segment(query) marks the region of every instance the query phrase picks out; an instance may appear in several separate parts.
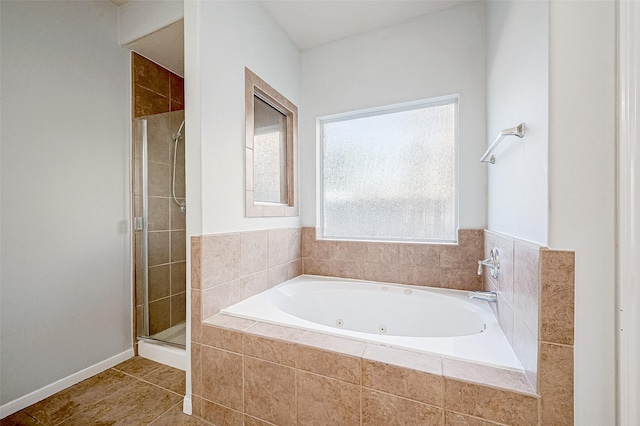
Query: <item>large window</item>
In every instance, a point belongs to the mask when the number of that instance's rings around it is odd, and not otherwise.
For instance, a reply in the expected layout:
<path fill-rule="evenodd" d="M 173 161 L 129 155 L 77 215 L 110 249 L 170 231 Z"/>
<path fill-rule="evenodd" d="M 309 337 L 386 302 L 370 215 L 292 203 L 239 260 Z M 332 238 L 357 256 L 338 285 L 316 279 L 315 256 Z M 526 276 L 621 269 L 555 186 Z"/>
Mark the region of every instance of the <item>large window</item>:
<path fill-rule="evenodd" d="M 332 239 L 455 242 L 457 237 L 456 147 L 457 121 L 457 97 L 446 97 L 422 102 L 320 118 L 319 125 L 320 165 L 319 169 L 320 199 L 320 225 L 323 238 Z"/>

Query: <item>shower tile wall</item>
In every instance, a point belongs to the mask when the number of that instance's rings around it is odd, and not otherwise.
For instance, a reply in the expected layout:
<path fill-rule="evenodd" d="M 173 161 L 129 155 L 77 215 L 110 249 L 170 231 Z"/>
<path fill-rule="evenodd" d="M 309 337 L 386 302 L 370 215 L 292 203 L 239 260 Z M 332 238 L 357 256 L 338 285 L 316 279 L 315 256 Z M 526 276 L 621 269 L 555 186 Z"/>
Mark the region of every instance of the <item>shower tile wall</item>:
<path fill-rule="evenodd" d="M 185 321 L 186 306 L 185 267 L 186 245 L 185 217 L 180 208 L 171 198 L 171 184 L 173 157 L 173 146 L 172 135 L 177 132 L 184 117 L 184 101 L 183 78 L 132 51 L 132 109 L 134 118 L 146 117 L 148 125 L 148 150 L 149 194 L 148 207 L 149 229 L 149 293 L 150 335 Z M 134 196 L 135 216 L 141 216 L 141 143 L 136 143 L 134 155 Z M 142 280 L 136 279 L 135 305 L 136 309 L 135 336 L 144 335 L 144 286 Z M 184 145 L 183 141 L 178 145 L 176 179 L 176 195 L 180 200 L 185 198 L 184 155 Z M 136 238 L 136 277 L 140 277 L 141 233 Z M 135 125 L 136 141 L 141 141 L 139 125 Z"/>
<path fill-rule="evenodd" d="M 134 118 L 173 111 L 184 110 L 184 97 L 183 78 L 136 53 L 132 51 L 132 76 L 133 86 L 132 90 L 133 96 L 133 114 Z"/>

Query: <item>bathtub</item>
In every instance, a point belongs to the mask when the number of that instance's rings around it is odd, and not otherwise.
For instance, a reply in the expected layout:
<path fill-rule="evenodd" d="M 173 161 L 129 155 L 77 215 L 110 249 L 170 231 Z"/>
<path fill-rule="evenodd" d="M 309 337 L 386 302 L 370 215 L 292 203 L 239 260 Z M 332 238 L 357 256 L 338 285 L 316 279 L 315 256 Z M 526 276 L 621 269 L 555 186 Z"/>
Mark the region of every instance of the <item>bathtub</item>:
<path fill-rule="evenodd" d="M 522 367 L 503 333 L 491 308 L 486 301 L 468 299 L 468 292 L 455 290 L 315 276 L 302 275 L 224 309 L 222 313 L 249 319 L 299 328 L 441 356 L 486 365 L 522 371 Z"/>

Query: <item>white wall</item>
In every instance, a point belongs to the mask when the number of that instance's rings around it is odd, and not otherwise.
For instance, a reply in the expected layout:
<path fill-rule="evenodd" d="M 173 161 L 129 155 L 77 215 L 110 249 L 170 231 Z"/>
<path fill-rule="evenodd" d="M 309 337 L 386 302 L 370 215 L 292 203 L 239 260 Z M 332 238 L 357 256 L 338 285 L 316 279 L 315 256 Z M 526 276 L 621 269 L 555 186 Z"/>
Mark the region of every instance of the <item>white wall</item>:
<path fill-rule="evenodd" d="M 187 87 L 191 77 L 197 78 L 199 87 L 199 98 L 189 105 L 188 109 L 195 108 L 201 124 L 201 130 L 194 141 L 193 132 L 189 134 L 191 144 L 201 145 L 201 168 L 202 230 L 203 234 L 270 228 L 300 226 L 300 217 L 282 218 L 244 218 L 244 153 L 245 149 L 244 82 L 244 70 L 246 66 L 300 108 L 300 53 L 285 33 L 258 2 L 247 1 L 243 2 L 229 1 L 211 2 L 205 1 L 200 4 L 198 45 L 197 69 L 186 73 Z M 195 177 L 188 171 L 187 185 Z M 186 48 L 192 49 L 187 39 Z M 190 163 L 194 158 L 186 158 Z"/>
<path fill-rule="evenodd" d="M 302 225 L 316 227 L 316 117 L 327 115 L 452 94 L 459 94 L 459 224 L 461 228 L 486 227 L 486 168 L 478 161 L 484 150 L 486 134 L 485 118 L 485 26 L 484 3 L 477 2 L 423 17 L 393 27 L 348 38 L 305 51 L 302 55 L 302 104 L 300 115 L 301 193 Z"/>
<path fill-rule="evenodd" d="M 184 18 L 184 4 L 183 0 L 132 0 L 118 7 L 118 40 L 120 45 L 124 45 L 152 33 Z"/>
<path fill-rule="evenodd" d="M 615 425 L 615 229 L 615 178 L 616 130 L 615 126 L 616 4 L 612 1 L 578 2 L 553 1 L 550 5 L 549 66 L 550 103 L 549 110 L 549 246 L 553 248 L 576 250 L 576 274 L 575 395 L 576 409 L 575 424 L 583 426 Z"/>
<path fill-rule="evenodd" d="M 547 1 L 488 1 L 487 9 L 487 146 L 495 140 L 500 131 L 525 122 L 526 132 L 523 140 L 513 136 L 506 137 L 494 152 L 496 163 L 484 165 L 488 170 L 488 221 L 489 229 L 546 246 L 548 230 L 548 99 L 548 57 L 549 7 Z"/>
<path fill-rule="evenodd" d="M 115 6 L 107 2 L 1 1 L 1 14 L 1 232 L 1 404 L 6 403 L 131 348 L 131 286 L 129 212 L 129 62 L 127 53 L 117 43 L 117 12 Z"/>

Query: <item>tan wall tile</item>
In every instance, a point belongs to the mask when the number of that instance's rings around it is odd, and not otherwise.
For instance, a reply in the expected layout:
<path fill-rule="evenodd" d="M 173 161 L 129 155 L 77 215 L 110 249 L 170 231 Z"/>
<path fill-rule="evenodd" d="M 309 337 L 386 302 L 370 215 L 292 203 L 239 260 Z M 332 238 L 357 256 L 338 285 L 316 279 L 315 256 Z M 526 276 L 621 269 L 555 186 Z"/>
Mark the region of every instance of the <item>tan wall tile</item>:
<path fill-rule="evenodd" d="M 202 293 L 202 318 L 205 319 L 218 313 L 219 311 L 240 301 L 240 280 L 235 280 L 210 288 L 205 289 Z"/>
<path fill-rule="evenodd" d="M 240 233 L 226 234 L 208 235 L 202 236 L 201 243 L 201 264 L 202 288 L 208 288 L 234 280 L 239 279 L 240 239 Z"/>
<path fill-rule="evenodd" d="M 366 247 L 363 242 L 343 241 L 335 241 L 331 243 L 330 254 L 330 259 L 335 260 L 342 261 L 363 262 L 366 257 Z"/>
<path fill-rule="evenodd" d="M 240 296 L 241 300 L 243 300 L 261 292 L 265 291 L 271 287 L 268 277 L 269 276 L 266 270 L 251 275 L 245 276 L 240 279 Z"/>
<path fill-rule="evenodd" d="M 462 229 L 458 231 L 458 245 L 440 245 L 440 267 L 445 268 L 470 268 L 474 271 L 477 267 L 477 261 L 480 260 L 483 254 L 483 231 L 478 229 Z"/>
<path fill-rule="evenodd" d="M 537 387 L 538 357 L 539 343 L 537 338 L 532 331 L 530 331 L 524 322 L 516 318 L 514 325 L 514 339 L 512 345 L 514 352 L 520 361 L 531 384 L 535 390 Z"/>
<path fill-rule="evenodd" d="M 244 333 L 244 353 L 249 356 L 255 357 L 264 360 L 291 367 L 295 367 L 296 357 L 296 348 L 294 343 Z"/>
<path fill-rule="evenodd" d="M 202 370 L 201 365 L 202 356 L 201 349 L 201 345 L 192 341 L 191 346 L 191 373 L 192 393 L 195 395 L 202 395 L 202 379 L 201 374 Z"/>
<path fill-rule="evenodd" d="M 490 268 L 483 267 L 485 279 L 489 279 L 495 282 L 502 296 L 511 304 L 513 303 L 514 269 L 514 239 L 491 231 L 485 230 L 484 235 L 484 253 L 482 259 L 486 259 L 490 258 L 490 253 L 493 248 L 498 248 L 500 265 L 499 275 L 497 279 L 492 278 L 490 272 Z"/>
<path fill-rule="evenodd" d="M 302 257 L 306 258 L 325 259 L 330 259 L 330 253 L 331 241 L 316 240 L 316 229 L 314 228 L 306 227 L 302 229 Z"/>
<path fill-rule="evenodd" d="M 310 373 L 298 372 L 296 375 L 297 425 L 343 425 L 348 426 L 360 424 L 360 386 Z"/>
<path fill-rule="evenodd" d="M 302 259 L 300 258 L 288 263 L 287 279 L 292 279 L 300 275 L 302 275 Z"/>
<path fill-rule="evenodd" d="M 201 330 L 202 313 L 201 306 L 202 292 L 199 290 L 192 289 L 191 294 L 191 340 L 194 342 L 200 342 Z"/>
<path fill-rule="evenodd" d="M 227 329 L 214 326 L 205 323 L 201 325 L 201 340 L 202 344 L 225 350 L 242 354 L 244 349 L 243 338 L 243 333 L 240 331 Z"/>
<path fill-rule="evenodd" d="M 530 426 L 537 425 L 538 417 L 538 401 L 536 397 L 478 385 L 445 378 L 445 409 L 501 423 L 517 426 Z"/>
<path fill-rule="evenodd" d="M 202 397 L 208 400 L 232 409 L 241 411 L 243 407 L 243 358 L 241 355 L 205 346 L 202 346 L 201 350 L 202 356 L 202 366 L 201 370 L 202 382 Z"/>
<path fill-rule="evenodd" d="M 247 276 L 267 269 L 267 231 L 254 231 L 252 232 L 244 232 L 240 233 L 241 248 L 240 255 L 240 271 L 239 273 L 241 277 Z"/>
<path fill-rule="evenodd" d="M 574 333 L 574 299 L 575 252 L 565 251 L 543 250 L 541 254 L 541 300 L 540 339 L 545 341 L 573 345 Z"/>
<path fill-rule="evenodd" d="M 384 242 L 364 242 L 362 244 L 364 249 L 363 260 L 366 263 L 391 264 L 399 264 L 399 248 L 400 244 Z"/>
<path fill-rule="evenodd" d="M 302 261 L 303 269 L 303 273 L 310 275 L 331 276 L 331 272 L 330 268 L 331 266 L 330 261 L 323 259 L 318 259 L 304 258 Z"/>
<path fill-rule="evenodd" d="M 268 255 L 267 265 L 269 268 L 283 264 L 288 262 L 289 255 L 288 257 L 289 250 L 288 246 L 289 240 L 289 229 L 285 228 L 278 229 L 268 229 L 268 248 L 267 257 Z"/>
<path fill-rule="evenodd" d="M 282 264 L 272 267 L 267 270 L 268 282 L 270 288 L 283 282 L 287 281 L 288 277 L 289 269 L 288 264 Z"/>
<path fill-rule="evenodd" d="M 440 283 L 439 287 L 462 290 L 475 291 L 482 290 L 483 285 L 482 282 L 482 276 L 477 275 L 477 271 L 472 264 L 472 267 L 458 268 L 442 268 L 440 272 Z"/>
<path fill-rule="evenodd" d="M 435 244 L 398 244 L 398 263 L 408 265 L 418 265 L 433 268 L 439 268 L 440 246 Z"/>
<path fill-rule="evenodd" d="M 491 308 L 493 309 L 502 330 L 510 345 L 513 347 L 514 341 L 514 327 L 515 315 L 511 306 L 503 296 L 501 292 L 498 295 L 497 303 L 491 304 Z"/>
<path fill-rule="evenodd" d="M 540 292 L 540 265 L 539 261 L 540 253 L 540 246 L 519 240 L 515 240 L 514 245 L 514 292 L 513 296 L 514 300 L 513 305 L 515 314 L 521 318 L 532 332 L 537 336 L 538 330 L 538 315 Z"/>
<path fill-rule="evenodd" d="M 359 385 L 361 380 L 361 362 L 359 357 L 345 355 L 323 350 L 309 346 L 295 345 L 295 367 L 299 369 L 319 374 Z"/>
<path fill-rule="evenodd" d="M 361 279 L 379 282 L 392 283 L 397 281 L 398 271 L 399 264 L 379 263 L 361 263 Z"/>
<path fill-rule="evenodd" d="M 296 424 L 295 389 L 295 374 L 293 369 L 280 365 L 245 356 L 244 375 L 245 414 L 279 425 L 286 426 Z"/>
<path fill-rule="evenodd" d="M 444 381 L 442 376 L 435 375 L 374 361 L 362 359 L 362 386 L 373 389 L 390 393 L 396 395 L 437 406 L 443 406 Z"/>
<path fill-rule="evenodd" d="M 218 426 L 243 426 L 243 417 L 242 413 L 203 399 L 201 402 L 201 417 L 206 421 Z"/>
<path fill-rule="evenodd" d="M 362 279 L 363 273 L 362 271 L 363 267 L 362 263 L 354 261 L 332 259 L 329 261 L 330 267 L 330 276 L 339 277 L 349 278 L 354 279 Z"/>
<path fill-rule="evenodd" d="M 170 226 L 172 230 L 186 230 L 186 214 L 181 211 L 181 207 L 175 202 L 170 202 Z"/>
<path fill-rule="evenodd" d="M 398 273 L 397 282 L 412 285 L 439 287 L 441 283 L 440 278 L 440 268 L 428 265 L 400 264 L 398 267 Z"/>
<path fill-rule="evenodd" d="M 539 386 L 542 397 L 542 425 L 574 425 L 574 386 L 573 347 L 569 346 L 550 344 L 542 342 L 540 349 L 540 357 Z"/>
<path fill-rule="evenodd" d="M 443 422 L 443 409 L 380 392 L 362 388 L 362 426 L 378 426 L 383 425 L 387 426 L 424 425 L 441 425 Z"/>
<path fill-rule="evenodd" d="M 200 246 L 201 238 L 198 236 L 192 236 L 191 239 L 191 282 L 190 284 L 192 289 L 200 289 L 201 287 L 200 278 L 201 280 L 201 261 Z"/>

